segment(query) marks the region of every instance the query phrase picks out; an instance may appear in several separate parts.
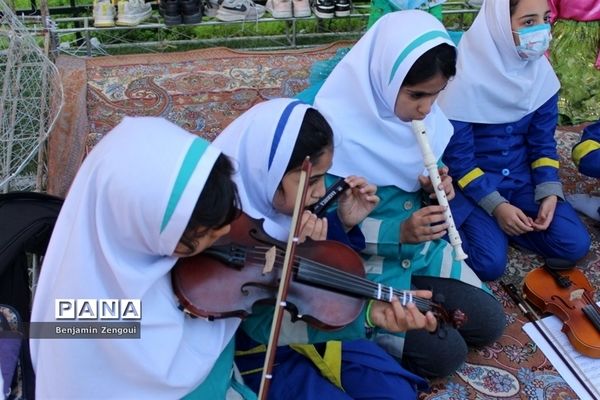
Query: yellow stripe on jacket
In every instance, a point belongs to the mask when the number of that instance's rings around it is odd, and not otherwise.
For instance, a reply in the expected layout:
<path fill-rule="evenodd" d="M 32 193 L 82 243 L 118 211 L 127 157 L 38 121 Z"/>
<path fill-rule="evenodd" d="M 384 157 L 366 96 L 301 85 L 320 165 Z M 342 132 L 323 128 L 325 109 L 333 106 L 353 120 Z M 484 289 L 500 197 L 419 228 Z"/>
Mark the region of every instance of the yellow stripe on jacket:
<path fill-rule="evenodd" d="M 573 149 L 572 154 L 572 158 L 576 166 L 579 166 L 581 159 L 593 151 L 600 149 L 600 143 L 594 140 L 589 139 L 582 142 L 576 145 Z"/>
<path fill-rule="evenodd" d="M 538 159 L 531 164 L 532 169 L 533 169 L 541 167 L 548 167 L 559 168 L 559 161 L 547 157 L 543 157 Z"/>
<path fill-rule="evenodd" d="M 458 180 L 458 184 L 461 189 L 463 189 L 468 185 L 474 180 L 483 175 L 485 173 L 480 168 L 476 167 L 468 173 Z"/>

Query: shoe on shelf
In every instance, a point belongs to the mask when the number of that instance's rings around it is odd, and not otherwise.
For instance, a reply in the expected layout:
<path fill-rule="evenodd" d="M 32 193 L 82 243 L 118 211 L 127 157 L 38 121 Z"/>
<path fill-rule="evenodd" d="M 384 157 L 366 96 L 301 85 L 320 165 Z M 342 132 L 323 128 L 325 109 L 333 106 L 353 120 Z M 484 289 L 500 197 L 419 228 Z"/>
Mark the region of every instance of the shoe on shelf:
<path fill-rule="evenodd" d="M 183 23 L 180 1 L 178 0 L 160 0 L 159 6 L 162 6 L 163 12 L 162 16 L 164 20 L 166 26 L 178 25 Z"/>
<path fill-rule="evenodd" d="M 311 10 L 309 0 L 292 0 L 293 6 L 293 13 L 294 17 L 298 18 L 307 17 L 311 16 Z"/>
<path fill-rule="evenodd" d="M 335 14 L 335 4 L 334 0 L 315 0 L 313 4 L 313 12 L 318 18 L 327 19 L 333 18 Z"/>
<path fill-rule="evenodd" d="M 201 0 L 179 0 L 180 5 L 182 14 L 182 20 L 184 24 L 193 24 L 200 23 L 202 18 L 202 5 Z"/>
<path fill-rule="evenodd" d="M 223 0 L 219 7 L 216 16 L 217 19 L 227 22 L 231 21 L 252 20 L 256 20 L 262 17 L 265 12 L 265 6 L 257 5 L 251 0 Z"/>
<path fill-rule="evenodd" d="M 115 25 L 115 8 L 111 1 L 112 0 L 95 0 L 93 6 L 93 11 L 94 27 L 111 27 Z"/>
<path fill-rule="evenodd" d="M 336 17 L 340 17 L 349 16 L 351 12 L 351 4 L 350 0 L 334 0 L 335 4 L 334 11 L 334 13 Z"/>
<path fill-rule="evenodd" d="M 268 0 L 266 4 L 266 10 L 270 12 L 273 18 L 290 18 L 293 16 L 292 9 L 292 0 Z"/>
<path fill-rule="evenodd" d="M 136 26 L 151 16 L 152 10 L 151 4 L 143 2 L 145 0 L 123 0 L 118 2 L 118 15 L 116 24 L 122 26 Z"/>
<path fill-rule="evenodd" d="M 203 9 L 203 15 L 210 17 L 215 17 L 219 8 L 220 4 L 218 0 L 204 0 Z"/>

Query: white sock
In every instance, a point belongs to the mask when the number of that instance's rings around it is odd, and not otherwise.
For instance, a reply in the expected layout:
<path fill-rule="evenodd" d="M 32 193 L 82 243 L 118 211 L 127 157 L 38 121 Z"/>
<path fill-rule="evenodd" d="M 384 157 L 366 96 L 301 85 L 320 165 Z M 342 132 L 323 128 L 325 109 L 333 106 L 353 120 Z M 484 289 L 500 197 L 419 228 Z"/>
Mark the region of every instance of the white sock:
<path fill-rule="evenodd" d="M 600 197 L 595 196 L 591 196 L 587 194 L 573 194 L 571 195 L 566 195 L 566 200 L 572 205 L 574 209 L 595 220 L 600 221 Z"/>

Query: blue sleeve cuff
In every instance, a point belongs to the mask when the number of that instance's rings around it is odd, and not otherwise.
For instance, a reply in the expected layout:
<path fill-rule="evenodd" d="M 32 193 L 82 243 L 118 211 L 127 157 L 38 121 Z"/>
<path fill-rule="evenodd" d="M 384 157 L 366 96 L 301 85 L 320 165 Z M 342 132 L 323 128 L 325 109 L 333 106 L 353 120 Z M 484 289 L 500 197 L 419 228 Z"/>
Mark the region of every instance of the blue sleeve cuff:
<path fill-rule="evenodd" d="M 327 239 L 337 241 L 347 245 L 357 252 L 361 251 L 366 247 L 365 238 L 362 232 L 358 226 L 354 226 L 349 232 L 345 232 L 344 227 L 337 213 L 337 210 L 332 210 L 326 214 L 328 224 Z"/>

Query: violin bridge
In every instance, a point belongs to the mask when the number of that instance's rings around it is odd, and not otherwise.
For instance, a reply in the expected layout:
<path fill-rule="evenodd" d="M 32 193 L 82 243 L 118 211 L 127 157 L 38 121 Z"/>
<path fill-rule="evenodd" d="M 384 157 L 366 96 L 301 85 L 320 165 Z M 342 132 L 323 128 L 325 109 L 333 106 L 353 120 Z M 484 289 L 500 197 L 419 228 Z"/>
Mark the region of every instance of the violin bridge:
<path fill-rule="evenodd" d="M 570 292 L 570 301 L 574 301 L 578 300 L 582 298 L 585 292 L 585 289 L 577 289 Z"/>
<path fill-rule="evenodd" d="M 277 248 L 273 245 L 270 249 L 265 252 L 265 264 L 263 268 L 262 273 L 263 275 L 271 273 L 273 269 L 275 263 L 276 255 Z"/>

